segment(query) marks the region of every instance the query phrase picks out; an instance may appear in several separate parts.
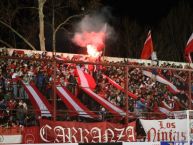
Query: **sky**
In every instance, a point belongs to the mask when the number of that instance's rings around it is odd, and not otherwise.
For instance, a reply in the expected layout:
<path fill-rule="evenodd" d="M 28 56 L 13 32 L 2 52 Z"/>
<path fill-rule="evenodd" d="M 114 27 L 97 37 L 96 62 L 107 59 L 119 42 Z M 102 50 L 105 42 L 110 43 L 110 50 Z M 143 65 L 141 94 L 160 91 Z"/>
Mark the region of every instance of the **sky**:
<path fill-rule="evenodd" d="M 119 16 L 128 16 L 133 19 L 138 21 L 141 24 L 148 24 L 153 25 L 159 22 L 160 19 L 167 16 L 167 15 L 172 8 L 176 6 L 179 0 L 138 0 L 105 0 L 104 3 L 107 6 L 111 7 L 113 15 L 118 17 Z"/>
<path fill-rule="evenodd" d="M 116 18 L 121 18 L 119 19 L 115 19 L 115 28 L 118 26 L 120 29 L 114 29 L 119 31 L 122 28 L 126 28 L 123 23 L 125 19 L 127 23 L 132 25 L 126 29 L 130 31 L 128 34 L 129 41 L 124 43 L 129 45 L 128 47 L 129 57 L 139 58 L 141 50 L 144 41 L 148 30 L 152 30 L 152 35 L 154 47 L 157 51 L 160 59 L 165 60 L 169 60 L 174 59 L 181 62 L 184 58 L 183 54 L 186 43 L 193 29 L 192 25 L 193 19 L 192 20 L 193 10 L 193 0 L 104 0 L 104 5 L 111 9 L 112 16 Z M 125 33 L 121 33 L 119 37 L 122 43 L 125 40 L 123 34 Z M 175 51 L 176 55 L 173 58 L 171 51 Z M 125 49 L 126 45 L 118 46 Z M 170 54 L 172 55 L 165 55 L 165 53 Z M 166 53 L 165 48 L 167 48 L 167 52 Z M 116 52 L 112 55 L 117 54 Z"/>
<path fill-rule="evenodd" d="M 108 18 L 104 17 L 105 24 L 109 24 L 107 28 L 112 27 L 112 32 L 110 36 L 114 36 L 113 37 L 106 46 L 110 49 L 105 53 L 110 56 L 120 56 L 124 53 L 124 58 L 129 51 L 129 57 L 135 58 L 139 58 L 142 47 L 149 29 L 153 30 L 152 31 L 152 36 L 155 48 L 163 55 L 162 51 L 165 53 L 165 48 L 169 48 L 179 50 L 175 53 L 182 54 L 186 43 L 189 37 L 193 30 L 193 0 L 101 0 L 102 4 L 102 8 L 92 11 L 103 16 L 103 13 L 101 13 L 101 9 L 107 7 L 109 11 L 107 13 L 109 17 Z M 34 15 L 38 14 L 29 12 L 33 17 L 32 18 L 26 17 L 26 19 L 23 19 L 23 14 L 28 15 L 29 13 L 23 13 L 20 10 L 12 22 L 18 23 L 13 27 L 25 34 L 25 29 L 28 35 L 28 30 L 32 27 L 36 31 L 31 31 L 29 39 L 35 46 L 35 47 L 39 48 L 38 37 L 31 37 L 38 32 L 35 27 L 38 23 L 38 17 Z M 58 51 L 64 51 L 68 53 L 80 53 L 83 51 L 71 42 L 72 33 L 67 34 L 66 32 L 64 36 L 64 31 L 65 30 L 61 29 L 61 33 L 58 33 L 59 37 L 57 40 L 57 44 L 56 46 Z M 6 35 L 2 35 L 2 39 L 8 42 L 13 46 L 22 47 L 26 48 L 26 47 L 22 40 L 16 37 L 17 43 L 15 41 L 15 36 L 11 33 L 6 33 Z M 52 50 L 52 35 L 50 29 L 50 25 L 47 25 L 46 30 L 46 47 L 48 50 Z M 45 16 L 46 24 L 50 24 L 52 17 L 52 6 L 48 5 L 48 14 L 45 10 Z M 190 4 L 192 9 L 182 9 L 184 11 L 178 11 L 170 14 L 174 8 L 183 8 L 178 2 L 186 2 L 186 6 Z M 68 29 L 73 31 L 78 26 L 65 25 L 64 28 Z M 4 16 L 6 22 L 8 18 L 5 10 L 3 8 L 1 16 Z M 61 22 L 65 17 L 58 15 L 58 22 Z M 129 31 L 128 36 L 122 35 L 127 29 Z M 131 27 L 124 26 L 125 19 Z M 19 0 L 19 4 L 23 5 L 25 0 Z M 29 6 L 33 5 L 38 0 L 33 0 Z M 7 32 L 4 26 L 1 25 L 3 32 Z M 24 30 L 23 27 L 19 27 L 21 23 L 26 26 Z M 172 58 L 170 55 L 166 56 L 162 59 L 168 58 Z M 64 8 L 64 12 L 71 13 L 66 9 Z M 79 23 L 77 19 L 76 19 L 72 22 Z M 32 25 L 30 23 L 31 21 L 36 22 Z M 7 2 L 7 0 L 1 0 L 1 1 Z M 120 48 L 123 50 L 121 51 L 117 50 Z M 48 4 L 52 4 L 47 0 Z M 8 1 L 13 3 L 16 1 Z M 167 18 L 164 22 L 163 18 Z M 125 15 L 127 18 L 123 18 Z M 31 25 L 25 25 L 29 23 Z M 165 22 L 171 22 L 169 23 L 163 23 Z M 117 53 L 118 51 L 123 53 Z M 172 17 L 174 19 L 169 19 Z M 24 11 L 30 12 L 26 10 Z M 66 49 L 66 45 L 68 46 Z"/>

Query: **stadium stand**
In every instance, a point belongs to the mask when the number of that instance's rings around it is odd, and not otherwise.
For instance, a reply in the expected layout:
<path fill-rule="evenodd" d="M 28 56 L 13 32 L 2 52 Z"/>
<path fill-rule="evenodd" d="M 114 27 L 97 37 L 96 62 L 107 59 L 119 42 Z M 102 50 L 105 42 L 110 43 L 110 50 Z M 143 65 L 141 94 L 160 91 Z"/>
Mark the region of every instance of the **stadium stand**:
<path fill-rule="evenodd" d="M 105 121 L 112 123 L 125 124 L 125 117 L 127 117 L 126 121 L 129 123 L 136 121 L 139 126 L 136 131 L 138 138 L 143 140 L 145 134 L 139 119 L 157 120 L 162 119 L 172 118 L 172 112 L 177 111 L 192 110 L 192 100 L 191 96 L 192 92 L 193 76 L 191 64 L 159 61 L 159 66 L 152 66 L 151 61 L 113 58 L 107 57 L 103 58 L 99 61 L 88 56 L 71 54 L 58 53 L 53 57 L 52 52 L 47 52 L 11 49 L 0 49 L 0 100 L 0 127 L 22 127 L 29 127 L 41 124 L 39 119 L 44 119 L 62 121 L 68 121 L 84 123 L 104 122 Z M 125 71 L 126 64 L 128 67 L 128 72 Z M 128 87 L 125 82 L 128 78 Z M 128 75 L 127 79 L 124 77 Z"/>

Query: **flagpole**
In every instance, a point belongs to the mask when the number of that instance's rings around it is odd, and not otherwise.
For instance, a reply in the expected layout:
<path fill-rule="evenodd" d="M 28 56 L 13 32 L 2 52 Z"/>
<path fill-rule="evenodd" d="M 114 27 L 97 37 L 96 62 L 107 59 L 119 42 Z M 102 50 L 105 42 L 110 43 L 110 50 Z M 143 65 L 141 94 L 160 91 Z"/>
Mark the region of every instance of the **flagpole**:
<path fill-rule="evenodd" d="M 128 123 L 128 115 L 129 117 L 128 110 L 128 65 L 126 65 L 125 68 L 125 104 L 126 102 L 125 107 L 126 112 L 125 121 L 126 126 Z"/>
<path fill-rule="evenodd" d="M 107 24 L 106 22 L 103 29 L 105 34 L 104 44 L 105 44 L 106 36 L 107 28 Z M 103 58 L 103 62 L 104 60 L 106 48 L 106 44 L 103 50 L 103 56 L 102 54 Z"/>
<path fill-rule="evenodd" d="M 53 16 L 52 14 L 52 25 L 53 35 L 53 39 L 52 44 L 53 42 L 52 47 L 53 51 L 52 54 L 52 58 L 53 62 L 52 63 L 53 67 L 52 65 L 53 70 L 52 79 L 53 84 L 52 85 L 52 89 L 53 93 L 52 91 L 53 106 L 53 121 L 56 121 L 56 113 L 57 115 L 56 110 L 57 106 L 56 99 L 57 101 L 56 90 L 56 71 L 57 67 L 56 66 L 57 64 L 55 56 L 56 58 L 56 49 L 55 40 L 56 42 L 55 38 L 55 34 L 54 33 L 55 29 L 54 24 L 55 26 L 55 14 L 54 10 L 55 12 L 54 5 L 54 1 L 52 0 L 53 7 L 52 12 Z"/>
<path fill-rule="evenodd" d="M 192 98 L 191 96 L 192 94 L 192 90 L 191 85 L 192 87 L 191 76 L 191 71 L 189 69 L 189 78 L 188 76 L 189 80 L 188 78 L 189 82 L 189 96 L 188 94 L 189 98 L 189 102 L 188 105 L 189 103 L 188 108 L 190 111 L 192 107 L 192 100 L 191 102 Z M 190 64 L 190 63 L 189 62 L 189 64 Z"/>

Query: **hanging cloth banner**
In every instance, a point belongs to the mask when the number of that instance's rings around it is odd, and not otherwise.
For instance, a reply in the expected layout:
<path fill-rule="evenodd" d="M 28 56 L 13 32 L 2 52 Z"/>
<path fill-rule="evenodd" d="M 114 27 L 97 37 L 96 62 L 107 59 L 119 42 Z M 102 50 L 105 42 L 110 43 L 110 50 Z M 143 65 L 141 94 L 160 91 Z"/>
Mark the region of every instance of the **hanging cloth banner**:
<path fill-rule="evenodd" d="M 107 76 L 103 74 L 103 77 L 107 79 L 109 82 L 110 83 L 115 87 L 123 92 L 125 92 L 124 88 L 123 88 L 113 80 Z M 139 97 L 129 91 L 128 92 L 127 94 L 129 94 L 127 95 L 134 99 L 137 99 Z"/>
<path fill-rule="evenodd" d="M 91 97 L 100 104 L 108 110 L 113 114 L 115 114 L 120 116 L 124 116 L 126 115 L 125 111 L 122 110 L 122 109 L 111 103 L 94 92 L 89 88 L 89 84 L 88 81 L 85 76 L 82 70 L 78 67 L 77 68 L 77 73 L 79 77 L 80 81 L 80 85 L 83 91 L 84 91 Z"/>
<path fill-rule="evenodd" d="M 53 108 L 49 103 L 46 98 L 42 95 L 33 82 L 27 83 L 26 83 L 22 81 L 21 80 L 23 87 L 24 85 L 24 88 L 29 97 L 30 101 L 31 101 L 33 106 L 39 115 L 40 114 L 42 115 L 40 116 L 44 116 L 51 117 L 52 116 L 52 112 Z"/>
<path fill-rule="evenodd" d="M 100 117 L 98 116 L 91 111 L 85 106 L 74 96 L 69 92 L 71 91 L 69 91 L 64 87 L 59 86 L 55 87 L 57 88 L 57 93 L 62 100 L 67 106 L 69 109 L 73 111 L 72 114 L 75 113 L 79 115 L 80 116 L 90 118 L 96 118 Z"/>

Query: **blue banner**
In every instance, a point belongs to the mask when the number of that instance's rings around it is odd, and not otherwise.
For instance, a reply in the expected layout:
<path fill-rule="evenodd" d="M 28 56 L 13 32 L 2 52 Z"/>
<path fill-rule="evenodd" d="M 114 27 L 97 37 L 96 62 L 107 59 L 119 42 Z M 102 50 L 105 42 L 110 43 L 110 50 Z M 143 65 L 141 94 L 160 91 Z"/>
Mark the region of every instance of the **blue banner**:
<path fill-rule="evenodd" d="M 188 145 L 188 142 L 183 141 L 181 142 L 161 142 L 161 145 Z M 190 145 L 193 145 L 193 142 L 191 140 Z"/>

